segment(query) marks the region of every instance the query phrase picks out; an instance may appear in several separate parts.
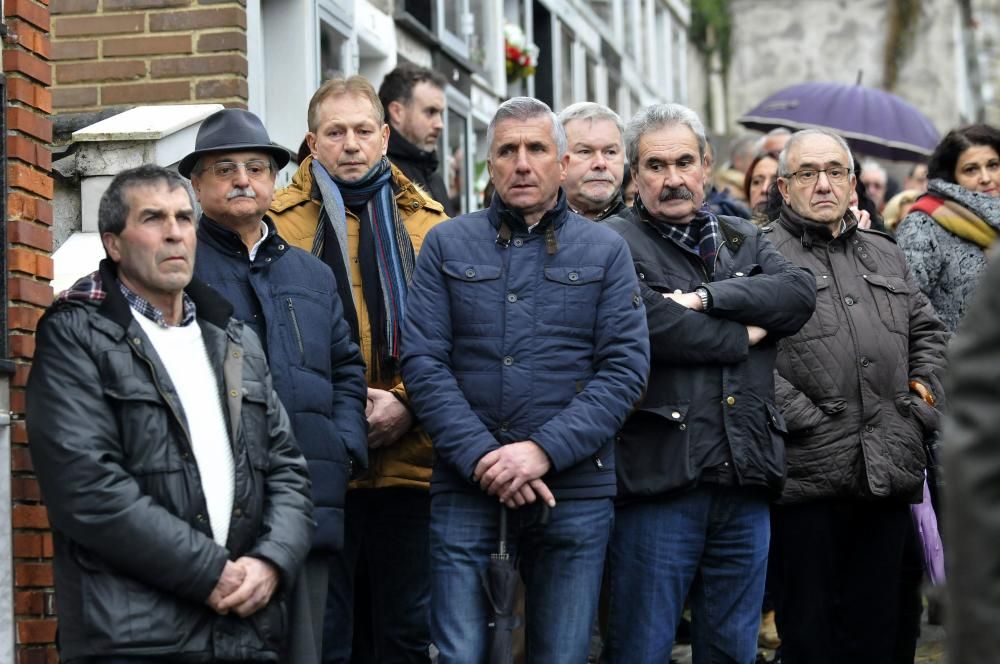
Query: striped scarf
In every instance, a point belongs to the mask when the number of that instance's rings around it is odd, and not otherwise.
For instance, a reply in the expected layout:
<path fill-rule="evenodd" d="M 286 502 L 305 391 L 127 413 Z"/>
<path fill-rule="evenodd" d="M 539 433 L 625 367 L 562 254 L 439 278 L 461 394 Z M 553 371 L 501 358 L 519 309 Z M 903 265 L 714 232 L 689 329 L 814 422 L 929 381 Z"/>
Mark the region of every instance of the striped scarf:
<path fill-rule="evenodd" d="M 989 248 L 997 238 L 998 233 L 996 229 L 967 208 L 956 202 L 939 198 L 929 193 L 920 198 L 910 209 L 910 213 L 917 211 L 925 213 L 942 227 L 958 237 L 971 242 L 984 249 Z"/>
<path fill-rule="evenodd" d="M 655 218 L 647 211 L 640 198 L 636 197 L 635 205 L 641 216 L 647 220 L 665 238 L 671 239 L 683 248 L 698 256 L 702 261 L 710 279 L 714 274 L 715 260 L 722 241 L 721 231 L 717 217 L 707 206 L 702 206 L 696 213 L 694 218 L 687 224 L 674 224 L 661 221 Z"/>
<path fill-rule="evenodd" d="M 407 290 L 412 278 L 415 261 L 415 253 L 404 223 L 399 218 L 392 183 L 392 174 L 390 162 L 384 158 L 357 182 L 346 182 L 337 178 L 333 178 L 347 207 L 358 214 L 360 230 L 358 257 L 362 278 L 362 291 L 368 313 L 372 340 L 372 378 L 389 378 L 397 373 L 400 348 L 400 329 L 406 305 Z"/>

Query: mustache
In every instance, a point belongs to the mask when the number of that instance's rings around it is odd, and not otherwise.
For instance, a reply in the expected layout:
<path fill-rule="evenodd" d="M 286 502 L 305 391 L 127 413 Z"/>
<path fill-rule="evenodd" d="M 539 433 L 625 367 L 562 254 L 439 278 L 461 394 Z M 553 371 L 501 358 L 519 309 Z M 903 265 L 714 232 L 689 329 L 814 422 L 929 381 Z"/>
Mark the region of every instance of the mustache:
<path fill-rule="evenodd" d="M 683 187 L 667 187 L 662 190 L 659 195 L 659 201 L 663 202 L 670 200 L 692 200 L 694 197 L 693 193 L 686 187 L 682 186 Z"/>
<path fill-rule="evenodd" d="M 241 197 L 256 198 L 257 196 L 256 192 L 251 187 L 243 188 L 236 187 L 226 195 L 226 200 L 230 200 L 237 197 Z"/>

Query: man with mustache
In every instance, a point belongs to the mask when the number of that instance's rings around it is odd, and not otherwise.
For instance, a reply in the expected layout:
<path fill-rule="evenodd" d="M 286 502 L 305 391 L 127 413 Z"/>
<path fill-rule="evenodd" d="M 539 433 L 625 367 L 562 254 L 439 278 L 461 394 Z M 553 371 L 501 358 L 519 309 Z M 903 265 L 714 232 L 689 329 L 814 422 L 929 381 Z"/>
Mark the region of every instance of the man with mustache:
<path fill-rule="evenodd" d="M 234 315 L 256 333 L 263 343 L 273 374 L 275 389 L 289 415 L 295 436 L 308 462 L 316 519 L 311 551 L 291 593 L 289 655 L 282 660 L 297 664 L 319 664 L 327 579 L 331 557 L 343 548 L 345 491 L 350 477 L 367 466 L 364 365 L 345 318 L 334 275 L 321 261 L 283 240 L 266 212 L 272 200 L 277 171 L 289 161 L 289 153 L 271 142 L 259 118 L 246 110 L 225 109 L 206 118 L 199 129 L 194 150 L 179 162 L 178 171 L 190 179 L 203 211 L 198 227 L 197 275 L 233 303 Z"/>
<path fill-rule="evenodd" d="M 620 117 L 608 107 L 592 102 L 579 102 L 564 109 L 558 117 L 566 133 L 568 145 L 565 175 L 562 186 L 566 194 L 569 207 L 576 213 L 595 221 L 600 221 L 620 213 L 627 208 L 622 199 L 621 186 L 624 174 L 625 154 L 623 138 L 624 128 Z"/>
<path fill-rule="evenodd" d="M 232 315 L 232 306 L 193 275 L 197 227 L 190 190 L 177 172 L 146 164 L 117 174 L 99 201 L 99 230 L 107 255 L 98 269 L 61 294 L 38 324 L 37 344 L 27 390 L 27 421 L 32 459 L 52 525 L 60 659 L 73 664 L 284 661 L 285 598 L 308 552 L 313 517 L 306 463 L 296 445 L 286 413 L 271 386 L 272 379 L 258 337 Z"/>
<path fill-rule="evenodd" d="M 778 158 L 778 185 L 783 201 L 777 221 L 767 228 L 769 238 L 785 257 L 815 273 L 818 289 L 816 311 L 800 332 L 781 341 L 777 363 L 776 396 L 788 426 L 788 477 L 774 512 L 774 539 L 782 554 L 778 572 L 776 609 L 784 662 L 791 664 L 876 663 L 913 660 L 917 632 L 903 617 L 900 599 L 907 584 L 905 558 L 906 540 L 913 536 L 909 503 L 921 501 L 926 459 L 923 441 L 937 426 L 947 332 L 910 274 L 902 250 L 884 233 L 861 229 L 848 205 L 856 183 L 853 158 L 843 137 L 818 129 L 795 133 Z"/>
<path fill-rule="evenodd" d="M 311 152 L 301 163 L 289 186 L 277 194 L 270 210 L 281 233 L 293 245 L 309 250 L 333 270 L 352 336 L 359 343 L 367 366 L 370 469 L 356 478 L 347 494 L 345 548 L 333 561 L 324 644 L 324 663 L 346 663 L 352 660 L 352 634 L 371 634 L 373 654 L 359 647 L 356 656 L 380 662 L 429 661 L 429 569 L 428 526 L 430 519 L 429 487 L 433 454 L 430 439 L 413 418 L 399 369 L 402 324 L 415 258 L 429 229 L 447 218 L 442 208 L 385 157 L 390 133 L 381 103 L 370 82 L 361 76 L 327 80 L 309 102 L 307 143 Z M 359 609 L 355 617 L 355 595 L 360 596 Z M 356 616 L 360 629 L 352 628 Z"/>
<path fill-rule="evenodd" d="M 717 216 L 704 206 L 706 139 L 702 123 L 694 112 L 678 104 L 657 104 L 641 110 L 626 126 L 626 146 L 639 194 L 631 210 L 604 223 L 623 236 L 630 248 L 647 314 L 652 364 L 646 393 L 620 431 L 616 448 L 619 490 L 610 553 L 610 604 L 606 659 L 612 663 L 640 664 L 669 661 L 674 634 L 687 596 L 691 596 L 694 661 L 746 664 L 755 658 L 769 540 L 769 498 L 779 493 L 784 477 L 783 422 L 774 402 L 773 372 L 778 340 L 797 331 L 807 321 L 815 303 L 815 282 L 811 275 L 782 257 L 751 222 L 737 217 Z"/>
<path fill-rule="evenodd" d="M 460 213 L 460 209 L 452 203 L 439 168 L 438 141 L 442 131 L 446 101 L 444 89 L 448 83 L 441 73 L 421 66 L 403 62 L 385 76 L 377 92 L 390 128 L 387 153 L 389 160 L 412 182 L 418 185 L 434 199 L 442 204 L 450 217 Z"/>
<path fill-rule="evenodd" d="M 559 121 L 544 102 L 517 96 L 501 104 L 487 129 L 488 167 L 496 189 L 489 208 L 440 224 L 429 233 L 413 279 L 406 320 L 403 371 L 416 413 L 435 443 L 435 461 L 431 487 L 432 633 L 441 664 L 485 663 L 489 651 L 488 602 L 481 576 L 495 551 L 502 514 L 508 523 L 506 537 L 525 584 L 528 661 L 550 664 L 579 664 L 587 659 L 613 512 L 615 434 L 642 391 L 648 367 L 648 338 L 637 282 L 624 241 L 614 233 L 571 212 L 559 185 L 565 165 L 566 138 Z"/>

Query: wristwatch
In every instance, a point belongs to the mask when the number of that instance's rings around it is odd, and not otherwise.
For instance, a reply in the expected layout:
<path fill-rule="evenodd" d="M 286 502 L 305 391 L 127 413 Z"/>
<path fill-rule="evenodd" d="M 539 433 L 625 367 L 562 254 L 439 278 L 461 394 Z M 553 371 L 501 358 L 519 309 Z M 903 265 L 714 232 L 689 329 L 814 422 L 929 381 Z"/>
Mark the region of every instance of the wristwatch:
<path fill-rule="evenodd" d="M 706 313 L 709 309 L 711 304 L 711 297 L 709 291 L 704 287 L 699 287 L 695 289 L 694 293 L 698 295 L 701 300 L 702 306 L 702 311 Z"/>

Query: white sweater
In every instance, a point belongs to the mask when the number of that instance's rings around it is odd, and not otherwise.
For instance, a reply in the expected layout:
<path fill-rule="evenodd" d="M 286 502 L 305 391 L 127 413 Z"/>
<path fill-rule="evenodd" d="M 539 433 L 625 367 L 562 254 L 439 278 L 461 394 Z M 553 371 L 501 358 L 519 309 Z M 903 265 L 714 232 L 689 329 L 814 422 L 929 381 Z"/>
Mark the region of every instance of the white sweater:
<path fill-rule="evenodd" d="M 182 327 L 162 327 L 133 309 L 133 315 L 145 332 L 165 367 L 179 397 L 186 420 L 207 506 L 208 516 L 214 540 L 222 546 L 226 546 L 234 498 L 234 460 L 216 376 L 210 362 L 198 323 L 194 322 Z"/>

